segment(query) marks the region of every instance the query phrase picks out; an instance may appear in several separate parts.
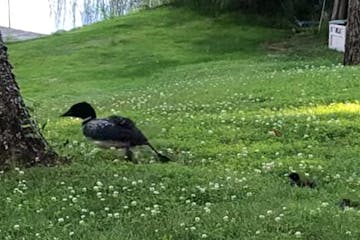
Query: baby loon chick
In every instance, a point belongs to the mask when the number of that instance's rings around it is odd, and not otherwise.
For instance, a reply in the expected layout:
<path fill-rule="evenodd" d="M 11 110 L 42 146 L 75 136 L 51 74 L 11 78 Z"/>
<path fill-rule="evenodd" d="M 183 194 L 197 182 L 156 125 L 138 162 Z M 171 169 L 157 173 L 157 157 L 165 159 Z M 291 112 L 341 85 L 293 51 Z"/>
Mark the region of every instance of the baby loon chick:
<path fill-rule="evenodd" d="M 127 118 L 119 116 L 111 116 L 107 118 L 102 118 L 100 119 L 96 118 L 96 114 L 94 109 L 88 102 L 82 102 L 75 104 L 65 113 L 60 116 L 65 117 L 67 116 L 80 118 L 83 120 L 82 125 L 83 133 L 85 137 L 101 147 L 109 148 L 112 147 L 125 149 L 125 152 L 127 159 L 134 162 L 133 158 L 133 154 L 130 148 L 135 146 L 146 145 L 150 147 L 156 154 L 161 162 L 167 162 L 171 160 L 169 158 L 159 153 L 148 141 L 142 132 L 138 129 L 133 121 Z"/>
<path fill-rule="evenodd" d="M 307 177 L 303 174 L 300 174 L 295 172 L 291 172 L 288 177 L 289 177 L 291 185 L 295 186 L 295 185 L 299 187 L 307 187 L 314 188 L 316 187 L 316 183 L 311 179 Z"/>

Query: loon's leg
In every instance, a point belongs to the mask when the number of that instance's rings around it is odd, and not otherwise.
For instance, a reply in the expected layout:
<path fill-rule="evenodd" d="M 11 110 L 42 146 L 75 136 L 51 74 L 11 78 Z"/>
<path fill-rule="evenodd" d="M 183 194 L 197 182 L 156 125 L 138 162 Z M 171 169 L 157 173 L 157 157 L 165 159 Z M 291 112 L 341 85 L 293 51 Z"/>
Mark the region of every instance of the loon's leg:
<path fill-rule="evenodd" d="M 125 151 L 125 156 L 126 160 L 131 161 L 136 164 L 138 163 L 136 159 L 133 157 L 133 153 L 128 146 L 127 148 L 126 146 Z"/>

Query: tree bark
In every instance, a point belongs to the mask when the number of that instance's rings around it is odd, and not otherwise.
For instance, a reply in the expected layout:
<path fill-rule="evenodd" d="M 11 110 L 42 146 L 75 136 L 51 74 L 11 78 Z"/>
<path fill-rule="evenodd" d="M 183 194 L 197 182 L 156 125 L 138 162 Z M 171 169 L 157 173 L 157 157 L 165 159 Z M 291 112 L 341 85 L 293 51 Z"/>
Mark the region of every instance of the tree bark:
<path fill-rule="evenodd" d="M 333 10 L 332 11 L 331 20 L 345 19 L 347 18 L 348 4 L 349 0 L 334 0 Z"/>
<path fill-rule="evenodd" d="M 344 65 L 356 65 L 360 64 L 360 0 L 350 0 L 349 2 L 348 19 L 347 18 L 346 36 L 345 51 L 344 58 Z"/>
<path fill-rule="evenodd" d="M 57 154 L 51 149 L 39 130 L 35 121 L 31 118 L 20 94 L 19 88 L 15 80 L 15 76 L 12 72 L 12 67 L 8 59 L 7 48 L 2 39 L 1 32 L 0 35 L 0 168 L 5 169 L 11 166 L 21 164 L 26 166 L 43 165 L 51 165 L 56 163 L 59 159 Z"/>
<path fill-rule="evenodd" d="M 333 10 L 332 11 L 331 20 L 339 19 L 338 18 L 338 14 L 339 10 L 340 0 L 334 0 Z"/>
<path fill-rule="evenodd" d="M 349 0 L 340 0 L 340 4 L 339 8 L 338 19 L 345 19 L 347 18 L 348 4 Z"/>

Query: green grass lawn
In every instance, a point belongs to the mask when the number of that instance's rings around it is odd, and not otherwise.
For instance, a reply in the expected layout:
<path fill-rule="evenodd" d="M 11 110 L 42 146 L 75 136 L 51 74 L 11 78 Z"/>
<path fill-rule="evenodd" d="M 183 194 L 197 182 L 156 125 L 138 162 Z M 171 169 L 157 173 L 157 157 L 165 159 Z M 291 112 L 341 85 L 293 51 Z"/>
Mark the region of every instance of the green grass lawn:
<path fill-rule="evenodd" d="M 360 199 L 360 101 L 360 69 L 340 66 L 341 54 L 329 50 L 321 37 L 304 34 L 293 36 L 287 31 L 260 26 L 244 17 L 240 19 L 229 16 L 210 18 L 182 9 L 165 8 L 146 11 L 92 25 L 73 31 L 31 41 L 8 44 L 10 58 L 25 101 L 40 124 L 47 122 L 44 135 L 60 154 L 72 157 L 72 164 L 48 168 L 17 169 L 0 174 L 0 239 L 81 239 L 85 240 L 152 239 L 304 239 L 323 240 L 360 238 L 360 212 L 356 210 L 343 211 L 335 204 L 342 198 Z M 126 162 L 120 152 L 97 149 L 81 135 L 81 121 L 74 119 L 64 119 L 57 117 L 73 104 L 85 100 L 95 105 L 99 116 L 118 114 L 132 118 L 156 147 L 174 160 L 168 164 L 159 164 L 147 148 L 138 148 L 139 165 Z M 291 187 L 285 174 L 292 170 L 307 173 L 319 183 L 316 189 Z M 270 133 L 274 127 L 283 133 L 279 138 Z"/>

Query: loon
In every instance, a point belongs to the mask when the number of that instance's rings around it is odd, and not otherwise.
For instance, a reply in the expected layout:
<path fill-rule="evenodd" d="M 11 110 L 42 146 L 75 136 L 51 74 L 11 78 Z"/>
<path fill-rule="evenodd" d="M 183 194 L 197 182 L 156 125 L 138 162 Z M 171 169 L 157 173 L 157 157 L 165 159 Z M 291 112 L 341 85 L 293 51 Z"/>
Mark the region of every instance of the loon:
<path fill-rule="evenodd" d="M 113 147 L 120 149 L 125 149 L 125 155 L 129 161 L 136 162 L 133 158 L 133 153 L 129 148 L 141 145 L 146 145 L 150 147 L 158 157 L 161 162 L 167 162 L 171 160 L 157 151 L 149 142 L 142 132 L 137 128 L 135 124 L 131 119 L 119 116 L 111 116 L 107 118 L 96 118 L 96 113 L 93 107 L 88 102 L 82 102 L 72 105 L 68 111 L 61 115 L 63 117 L 74 117 L 83 119 L 82 128 L 84 136 L 100 147 L 109 148 Z"/>

